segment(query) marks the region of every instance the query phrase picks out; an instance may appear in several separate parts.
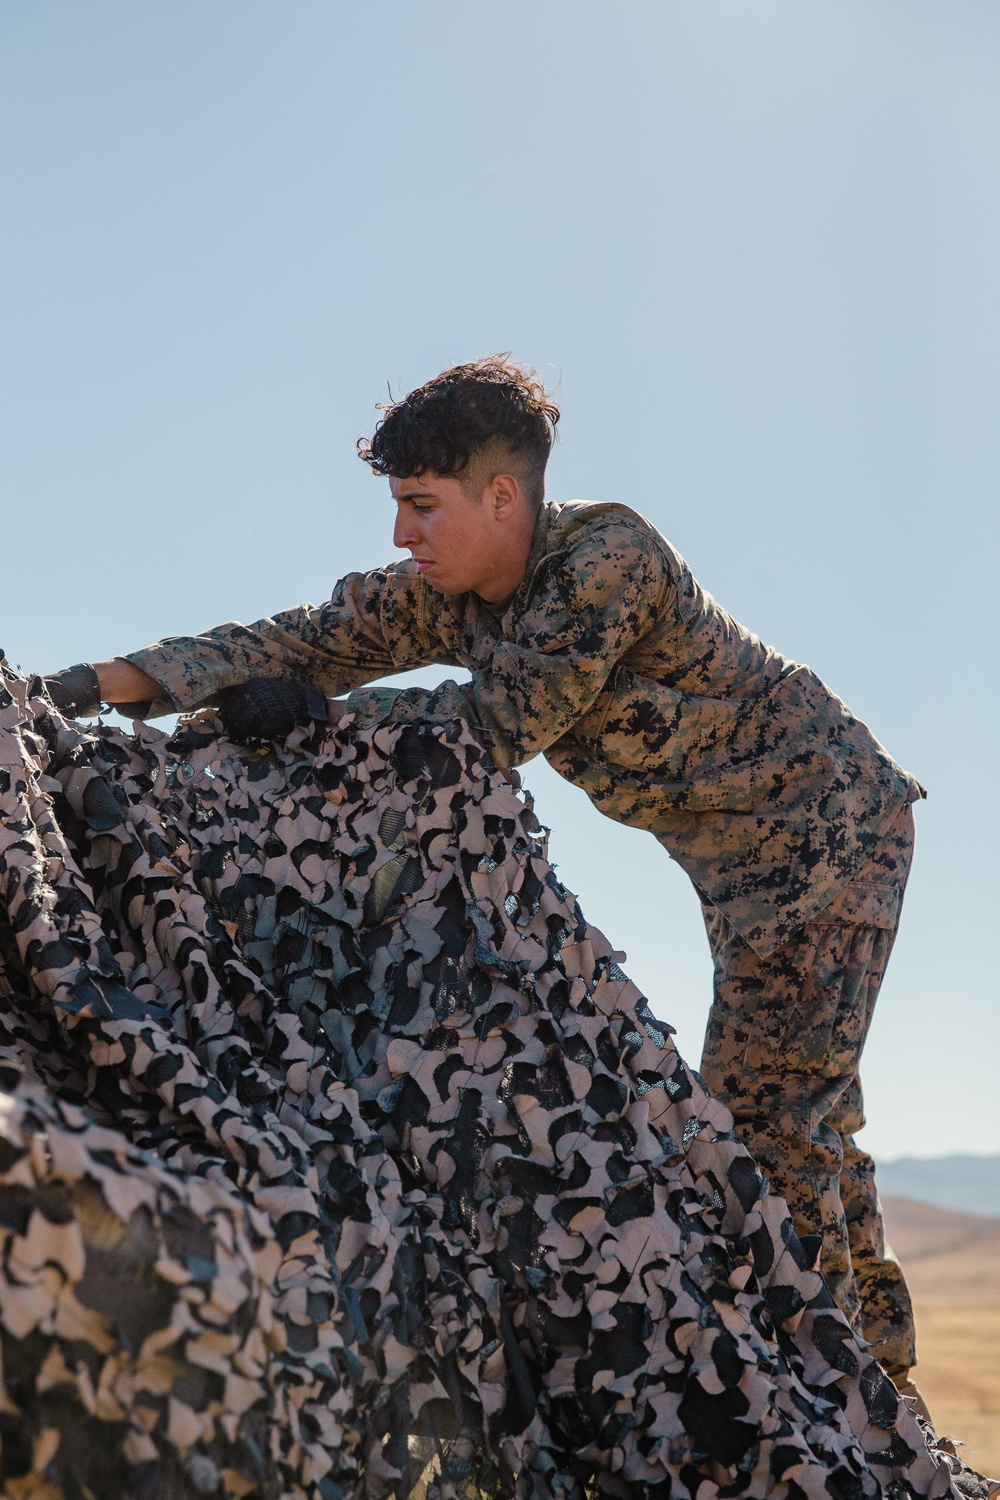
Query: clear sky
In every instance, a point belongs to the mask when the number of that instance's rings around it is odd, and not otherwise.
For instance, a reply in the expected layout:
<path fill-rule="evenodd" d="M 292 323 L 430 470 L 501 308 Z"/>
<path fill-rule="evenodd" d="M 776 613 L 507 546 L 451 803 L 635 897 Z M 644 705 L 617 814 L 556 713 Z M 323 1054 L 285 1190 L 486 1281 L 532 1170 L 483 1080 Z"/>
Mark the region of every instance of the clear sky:
<path fill-rule="evenodd" d="M 27 669 L 47 670 L 327 595 L 340 574 L 391 558 L 389 493 L 353 456 L 378 402 L 457 360 L 506 348 L 538 367 L 563 402 L 562 443 L 550 468 L 550 498 L 620 499 L 654 520 L 729 611 L 785 653 L 814 667 L 928 787 L 903 925 L 866 1054 L 867 1145 L 881 1155 L 1000 1151 L 998 916 L 996 508 L 1000 473 L 1000 8 L 991 0 L 604 0 L 388 0 L 377 6 L 358 0 L 5 0 L 0 10 L 0 260 L 3 290 L 0 645 Z M 697 903 L 685 878 L 649 836 L 614 826 L 538 761 L 526 771 L 561 871 L 697 1063 L 711 972 Z"/>

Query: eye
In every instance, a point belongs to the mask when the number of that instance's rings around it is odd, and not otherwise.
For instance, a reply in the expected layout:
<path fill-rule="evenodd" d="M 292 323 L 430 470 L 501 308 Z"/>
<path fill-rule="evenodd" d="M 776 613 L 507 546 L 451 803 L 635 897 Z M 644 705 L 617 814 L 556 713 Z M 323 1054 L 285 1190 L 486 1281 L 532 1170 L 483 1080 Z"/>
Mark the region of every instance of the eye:
<path fill-rule="evenodd" d="M 413 505 L 414 511 L 420 514 L 428 514 L 432 511 L 432 506 L 415 503 Z"/>

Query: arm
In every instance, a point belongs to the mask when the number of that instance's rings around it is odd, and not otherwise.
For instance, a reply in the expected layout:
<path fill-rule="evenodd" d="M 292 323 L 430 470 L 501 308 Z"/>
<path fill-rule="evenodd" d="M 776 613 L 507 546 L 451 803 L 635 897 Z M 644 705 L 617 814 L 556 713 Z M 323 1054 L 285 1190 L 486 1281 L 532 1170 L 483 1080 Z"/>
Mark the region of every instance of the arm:
<path fill-rule="evenodd" d="M 660 618 L 672 586 L 662 557 L 643 530 L 628 522 L 616 521 L 587 528 L 571 552 L 549 566 L 542 586 L 519 621 L 513 640 L 498 642 L 487 665 L 474 672 L 468 684 L 445 683 L 433 690 L 407 689 L 393 694 L 385 689 L 362 689 L 351 694 L 347 704 L 364 723 L 467 718 L 485 730 L 498 764 L 505 768 L 525 761 L 555 743 L 599 701 L 619 660 Z"/>
<path fill-rule="evenodd" d="M 100 690 L 101 699 L 105 702 L 121 706 L 149 704 L 154 705 L 167 699 L 162 685 L 125 658 L 114 658 L 94 664 Z"/>
<path fill-rule="evenodd" d="M 246 626 L 234 621 L 194 637 L 174 637 L 130 654 L 118 662 L 160 685 L 169 704 L 159 712 L 190 709 L 217 702 L 219 693 L 255 677 L 285 678 L 318 685 L 332 697 L 380 676 L 438 660 L 455 660 L 447 648 L 448 620 L 433 622 L 424 581 L 399 566 L 346 576 L 338 583 L 329 602 L 319 607 L 306 604 Z"/>
<path fill-rule="evenodd" d="M 135 717 L 145 717 L 170 711 L 171 705 L 165 701 L 164 689 L 154 679 L 120 658 L 99 663 L 80 663 L 42 679 L 46 692 L 57 709 L 74 717 L 89 717 L 100 713 L 102 702 L 109 702 L 122 713 L 131 713 Z"/>

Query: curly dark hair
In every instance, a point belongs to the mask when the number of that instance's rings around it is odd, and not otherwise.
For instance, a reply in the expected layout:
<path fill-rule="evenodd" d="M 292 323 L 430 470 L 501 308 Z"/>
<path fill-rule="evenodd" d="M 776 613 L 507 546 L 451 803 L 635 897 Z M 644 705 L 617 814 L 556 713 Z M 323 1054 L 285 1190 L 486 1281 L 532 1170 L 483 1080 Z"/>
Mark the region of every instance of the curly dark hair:
<path fill-rule="evenodd" d="M 526 478 L 529 500 L 540 504 L 544 491 L 544 474 L 560 413 L 534 371 L 513 361 L 508 354 L 499 354 L 449 368 L 397 402 L 377 408 L 384 414 L 371 437 L 358 440 L 359 455 L 377 473 L 403 479 L 429 471 L 446 476 L 464 474 L 482 458 L 499 461 L 509 456 L 518 460 Z"/>

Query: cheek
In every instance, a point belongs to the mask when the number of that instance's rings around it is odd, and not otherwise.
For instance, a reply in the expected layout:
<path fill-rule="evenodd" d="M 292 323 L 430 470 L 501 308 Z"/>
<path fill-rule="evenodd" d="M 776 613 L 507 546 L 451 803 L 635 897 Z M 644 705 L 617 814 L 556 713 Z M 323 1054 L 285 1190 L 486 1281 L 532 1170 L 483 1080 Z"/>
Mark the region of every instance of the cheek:
<path fill-rule="evenodd" d="M 481 517 L 477 515 L 471 524 L 465 528 L 463 538 L 467 554 L 479 557 L 489 554 L 496 544 L 496 539 Z"/>
<path fill-rule="evenodd" d="M 426 529 L 426 533 L 436 552 L 442 559 L 446 557 L 458 560 L 467 552 L 466 538 L 463 528 L 455 524 L 452 518 L 443 515 L 433 517 L 433 524 Z"/>

